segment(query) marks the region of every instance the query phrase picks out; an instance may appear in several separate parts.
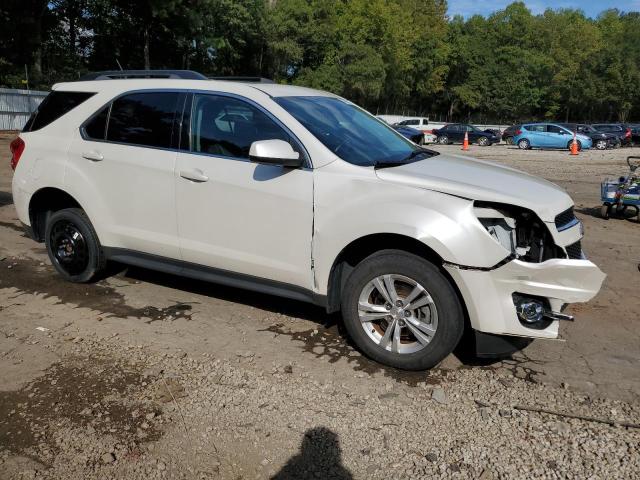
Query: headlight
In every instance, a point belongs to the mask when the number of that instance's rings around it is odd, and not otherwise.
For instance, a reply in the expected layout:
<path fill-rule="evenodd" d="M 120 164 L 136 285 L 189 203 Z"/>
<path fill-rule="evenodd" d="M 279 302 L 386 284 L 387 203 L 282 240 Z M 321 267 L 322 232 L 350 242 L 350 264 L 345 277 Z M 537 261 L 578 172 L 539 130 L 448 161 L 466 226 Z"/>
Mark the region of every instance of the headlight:
<path fill-rule="evenodd" d="M 516 228 L 516 223 L 515 219 L 504 212 L 493 208 L 487 207 L 475 206 L 474 211 L 477 218 L 491 236 L 507 250 L 512 254 L 516 254 L 517 247 Z"/>
<path fill-rule="evenodd" d="M 527 262 L 539 263 L 552 258 L 567 258 L 566 252 L 556 245 L 547 227 L 534 212 L 520 207 L 504 204 L 485 202 L 474 202 L 474 209 L 475 215 L 490 235 L 508 252 L 517 259 Z"/>

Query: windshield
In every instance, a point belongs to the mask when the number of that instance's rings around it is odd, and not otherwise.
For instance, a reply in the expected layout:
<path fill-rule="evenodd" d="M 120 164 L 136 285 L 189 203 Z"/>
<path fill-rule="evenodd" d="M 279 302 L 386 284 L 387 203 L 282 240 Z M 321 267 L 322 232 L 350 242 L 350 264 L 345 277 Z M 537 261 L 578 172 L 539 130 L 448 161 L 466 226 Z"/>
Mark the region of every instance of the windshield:
<path fill-rule="evenodd" d="M 273 99 L 294 117 L 333 153 L 349 163 L 362 166 L 392 166 L 419 160 L 438 153 L 422 149 L 403 137 L 389 126 L 356 106 L 342 99 L 332 97 L 310 96 L 298 96 L 296 97 L 280 97 Z"/>

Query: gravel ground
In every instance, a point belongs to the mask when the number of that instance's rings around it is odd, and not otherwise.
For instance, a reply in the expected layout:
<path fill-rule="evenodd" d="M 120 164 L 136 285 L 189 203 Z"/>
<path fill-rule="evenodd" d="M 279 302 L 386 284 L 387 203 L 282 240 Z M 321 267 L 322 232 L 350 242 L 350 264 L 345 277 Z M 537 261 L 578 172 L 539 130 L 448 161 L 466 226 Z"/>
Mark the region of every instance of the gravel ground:
<path fill-rule="evenodd" d="M 501 478 L 640 478 L 640 330 L 638 288 L 640 253 L 637 225 L 625 220 L 599 220 L 597 186 L 602 176 L 624 173 L 624 155 L 634 151 L 584 152 L 574 159 L 565 152 L 523 152 L 503 146 L 471 148 L 470 155 L 492 159 L 544 176 L 563 185 L 574 198 L 587 231 L 585 249 L 609 276 L 600 295 L 587 305 L 571 307 L 579 320 L 563 327 L 564 341 L 536 342 L 509 361 L 480 363 L 458 354 L 431 372 L 406 373 L 387 369 L 364 358 L 344 339 L 338 318 L 306 305 L 131 268 L 95 285 L 69 285 L 58 280 L 41 247 L 22 235 L 13 210 L 4 136 L 0 139 L 0 478 L 130 479 L 209 478 L 235 479 L 416 478 L 496 479 Z M 460 146 L 434 147 L 458 154 Z"/>
<path fill-rule="evenodd" d="M 640 429 L 522 410 L 529 407 L 623 423 L 640 421 L 640 405 L 602 399 L 536 384 L 480 368 L 436 372 L 411 386 L 393 381 L 377 381 L 367 373 L 356 374 L 349 384 L 318 380 L 301 365 L 268 363 L 251 351 L 238 351 L 236 361 L 223 361 L 207 353 L 195 359 L 183 353 L 156 355 L 141 345 L 129 345 L 116 336 L 65 339 L 65 333 L 49 332 L 37 337 L 52 348 L 67 343 L 59 352 L 64 369 L 56 365 L 20 391 L 6 394 L 2 398 L 3 415 L 11 407 L 8 424 L 3 422 L 3 440 L 11 439 L 5 428 L 22 428 L 21 440 L 9 442 L 0 457 L 10 477 L 21 478 L 390 478 L 638 478 Z M 68 373 L 75 365 L 87 388 L 78 388 L 77 375 Z M 64 412 L 51 413 L 59 405 Z"/>

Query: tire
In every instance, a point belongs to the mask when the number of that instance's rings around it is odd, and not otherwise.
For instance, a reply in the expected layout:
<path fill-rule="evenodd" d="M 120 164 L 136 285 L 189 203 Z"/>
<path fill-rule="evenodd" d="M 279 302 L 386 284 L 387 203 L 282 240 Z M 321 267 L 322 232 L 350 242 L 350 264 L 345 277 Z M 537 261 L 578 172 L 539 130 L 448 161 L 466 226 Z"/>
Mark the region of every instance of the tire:
<path fill-rule="evenodd" d="M 526 139 L 520 139 L 517 144 L 520 149 L 527 150 L 531 148 L 530 142 Z"/>
<path fill-rule="evenodd" d="M 448 145 L 450 143 L 448 137 L 445 135 L 437 137 L 438 144 L 439 143 L 444 145 Z"/>
<path fill-rule="evenodd" d="M 479 146 L 490 146 L 490 143 L 487 137 L 483 136 L 479 138 L 477 142 Z"/>
<path fill-rule="evenodd" d="M 606 203 L 602 205 L 600 212 L 602 218 L 606 220 L 608 220 L 610 217 L 611 209 L 611 205 Z"/>
<path fill-rule="evenodd" d="M 607 140 L 597 140 L 595 144 L 595 148 L 599 150 L 604 150 L 607 148 L 608 144 Z"/>
<path fill-rule="evenodd" d="M 45 231 L 45 243 L 50 260 L 56 270 L 65 280 L 76 283 L 84 283 L 92 281 L 105 271 L 106 259 L 97 235 L 85 212 L 77 208 L 68 208 L 54 212 L 47 221 Z"/>
<path fill-rule="evenodd" d="M 580 151 L 582 150 L 582 148 L 580 140 L 578 140 L 576 141 L 577 145 L 577 150 Z M 572 147 L 573 140 L 572 140 L 568 142 L 567 147 L 568 150 L 571 150 L 571 145 Z"/>
<path fill-rule="evenodd" d="M 507 145 L 512 145 L 514 144 L 513 139 L 513 137 L 508 137 L 504 138 L 504 140 Z"/>
<path fill-rule="evenodd" d="M 342 311 L 345 327 L 351 338 L 361 351 L 370 358 L 385 365 L 405 370 L 425 370 L 435 366 L 454 350 L 462 335 L 464 327 L 463 309 L 451 284 L 433 264 L 418 256 L 397 250 L 384 250 L 369 257 L 358 264 L 347 279 L 342 295 Z M 408 304 L 425 302 L 414 309 L 404 309 L 398 305 L 391 305 L 374 285 L 377 278 L 389 295 L 385 282 L 391 281 L 400 300 L 408 297 L 410 292 L 419 291 L 415 285 L 421 285 L 428 294 L 420 293 Z M 395 325 L 399 325 L 399 339 L 385 342 L 385 334 L 390 338 L 396 337 L 389 332 L 396 332 Z M 361 315 L 376 317 L 371 320 L 361 320 Z M 428 336 L 416 324 L 431 331 Z M 417 330 L 422 337 L 421 341 L 413 334 Z M 368 305 L 371 311 L 367 309 L 364 305 Z"/>

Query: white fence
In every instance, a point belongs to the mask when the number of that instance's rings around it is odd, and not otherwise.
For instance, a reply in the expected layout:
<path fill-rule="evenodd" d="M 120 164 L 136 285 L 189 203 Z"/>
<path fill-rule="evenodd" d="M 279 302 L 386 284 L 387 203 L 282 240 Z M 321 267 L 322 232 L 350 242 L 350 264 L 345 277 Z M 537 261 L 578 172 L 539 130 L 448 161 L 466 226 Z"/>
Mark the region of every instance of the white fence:
<path fill-rule="evenodd" d="M 7 130 L 21 130 L 31 114 L 35 111 L 44 98 L 49 93 L 42 91 L 9 89 L 0 88 L 0 131 Z"/>

